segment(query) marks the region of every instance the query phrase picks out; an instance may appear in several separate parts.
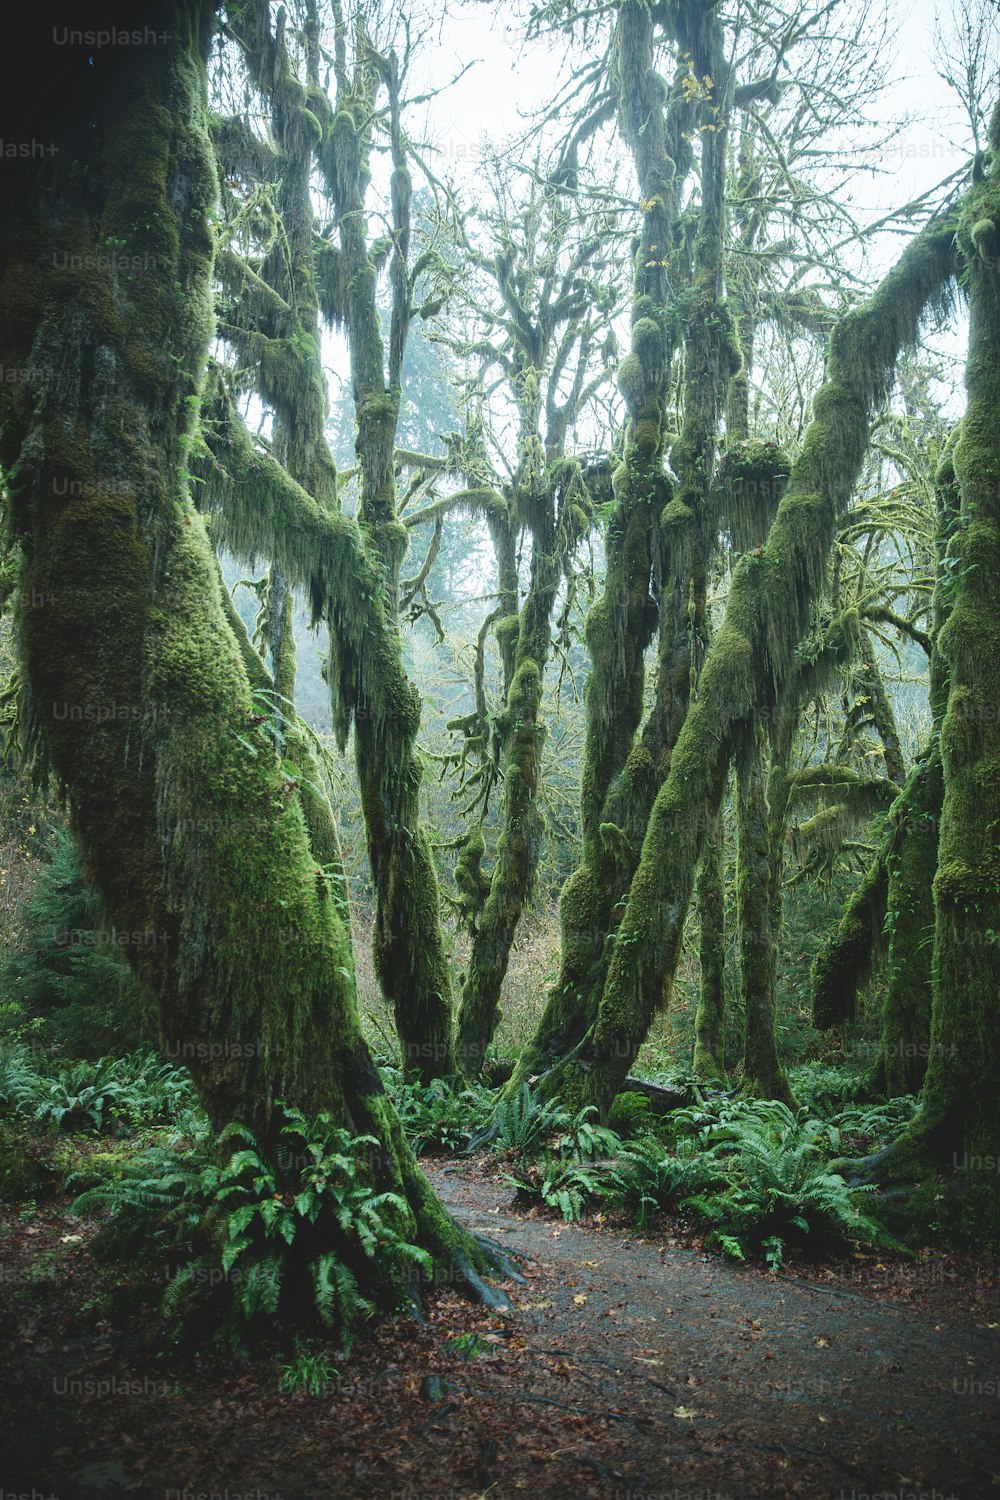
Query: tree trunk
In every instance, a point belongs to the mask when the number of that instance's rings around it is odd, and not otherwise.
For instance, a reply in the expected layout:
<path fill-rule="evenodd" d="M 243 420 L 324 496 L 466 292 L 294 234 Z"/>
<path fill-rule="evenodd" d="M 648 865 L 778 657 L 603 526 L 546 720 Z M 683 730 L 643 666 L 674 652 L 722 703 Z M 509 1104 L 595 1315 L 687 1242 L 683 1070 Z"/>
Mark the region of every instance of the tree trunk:
<path fill-rule="evenodd" d="M 724 974 L 725 942 L 724 822 L 721 810 L 707 838 L 700 865 L 697 887 L 697 894 L 700 928 L 700 989 L 695 1021 L 694 1073 L 708 1079 L 723 1079 L 725 1075 L 724 1041 L 726 996 Z"/>
<path fill-rule="evenodd" d="M 944 789 L 934 895 L 936 917 L 930 1054 L 919 1116 L 890 1151 L 882 1173 L 895 1178 L 926 1174 L 926 1208 L 934 1191 L 934 1169 L 947 1169 L 949 1188 L 964 1206 L 964 1224 L 985 1240 L 1000 1240 L 1000 1198 L 995 1167 L 1000 1157 L 1000 1105 L 996 1081 L 1000 1067 L 1000 1027 L 996 1003 L 1000 988 L 1000 723 L 1000 439 L 996 418 L 1000 403 L 1000 175 L 1000 108 L 997 104 L 990 124 L 993 170 L 968 190 L 957 238 L 968 268 L 970 341 L 966 380 L 968 403 L 953 461 L 962 501 L 946 587 L 953 605 L 937 641 L 948 670 L 948 699 L 940 736 Z"/>
<path fill-rule="evenodd" d="M 737 897 L 741 962 L 741 977 L 746 1023 L 743 1090 L 754 1097 L 778 1099 L 790 1106 L 793 1102 L 788 1083 L 778 1058 L 776 1035 L 776 945 L 772 883 L 773 865 L 770 844 L 770 821 L 763 762 L 763 735 L 758 728 L 737 759 Z"/>
<path fill-rule="evenodd" d="M 815 415 L 762 554 L 745 556 L 735 571 L 724 623 L 712 643 L 693 702 L 671 758 L 669 774 L 656 799 L 638 867 L 618 931 L 596 1025 L 570 1058 L 564 1058 L 546 1081 L 548 1091 L 607 1110 L 631 1066 L 676 965 L 695 874 L 708 827 L 720 804 L 729 760 L 754 712 L 769 711 L 793 671 L 795 649 L 807 625 L 809 608 L 820 587 L 838 519 L 847 505 L 867 447 L 871 411 L 885 398 L 898 352 L 916 338 L 927 302 L 940 299 L 954 272 L 953 226 L 937 220 L 916 237 L 870 301 L 842 321 L 832 339 L 825 384 L 815 400 Z"/>
<path fill-rule="evenodd" d="M 499 999 L 516 928 L 536 878 L 543 831 L 542 819 L 537 802 L 545 730 L 541 718 L 544 671 L 551 648 L 551 614 L 562 574 L 561 560 L 553 544 L 544 547 L 542 538 L 536 535 L 531 584 L 520 620 L 513 676 L 501 722 L 503 791 L 502 828 L 490 890 L 473 941 L 459 1014 L 456 1052 L 459 1066 L 468 1078 L 478 1077 L 499 1017 Z"/>
<path fill-rule="evenodd" d="M 929 668 L 932 727 L 928 746 L 911 768 L 902 789 L 887 813 L 881 845 L 865 878 L 847 902 L 841 918 L 814 959 L 810 983 L 814 1022 L 821 1030 L 850 1019 L 855 1013 L 858 993 L 868 980 L 876 959 L 887 952 L 887 984 L 879 1052 L 865 1079 L 868 1091 L 895 1096 L 917 1092 L 923 1083 L 930 1047 L 934 929 L 933 889 L 943 788 L 940 735 L 948 694 L 948 670 L 937 640 L 950 611 L 948 551 L 960 506 L 954 472 L 954 444 L 949 442 L 935 478 L 938 511 L 937 562 Z"/>
<path fill-rule="evenodd" d="M 439 1206 L 409 1151 L 359 1030 L 348 931 L 310 843 L 301 803 L 255 710 L 242 642 L 234 635 L 204 526 L 187 497 L 187 456 L 212 327 L 210 214 L 216 197 L 214 162 L 205 123 L 205 66 L 213 8 L 196 0 L 174 0 L 146 16 L 164 35 L 157 45 L 110 51 L 60 100 L 62 113 L 48 121 L 57 149 L 5 203 L 0 358 L 26 378 L 2 390 L 2 462 L 9 481 L 12 527 L 27 562 L 17 611 L 26 681 L 23 710 L 32 743 L 65 786 L 86 866 L 117 928 L 132 935 L 127 954 L 158 1003 L 162 1039 L 188 1064 L 213 1126 L 240 1119 L 273 1153 L 282 1101 L 377 1137 L 370 1171 L 406 1199 L 410 1233 L 478 1294 L 493 1298 L 476 1273 L 485 1255 Z"/>

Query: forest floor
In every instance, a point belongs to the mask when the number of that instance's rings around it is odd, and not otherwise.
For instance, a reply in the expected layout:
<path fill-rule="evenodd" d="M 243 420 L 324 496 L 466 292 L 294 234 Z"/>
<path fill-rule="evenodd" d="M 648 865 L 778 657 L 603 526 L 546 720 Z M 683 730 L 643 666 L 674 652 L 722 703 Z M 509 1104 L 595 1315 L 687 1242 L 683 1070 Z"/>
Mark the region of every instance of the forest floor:
<path fill-rule="evenodd" d="M 508 1286 L 515 1312 L 502 1318 L 472 1307 L 446 1286 L 432 1293 L 425 1325 L 385 1321 L 361 1339 L 351 1360 L 319 1396 L 280 1394 L 274 1356 L 238 1361 L 207 1349 L 199 1356 L 151 1355 L 133 1323 L 108 1317 L 101 1297 L 110 1271 L 87 1248 L 97 1226 L 71 1218 L 63 1202 L 0 1214 L 0 1333 L 8 1352 L 0 1365 L 0 1495 L 5 1500 L 104 1500 L 127 1495 L 142 1500 L 469 1500 L 530 1495 L 585 1500 L 734 1500 L 834 1497 L 838 1500 L 1000 1500 L 1000 1273 L 995 1262 L 934 1251 L 915 1261 L 867 1252 L 843 1260 L 796 1264 L 775 1275 L 702 1253 L 694 1235 L 669 1221 L 641 1235 L 596 1216 L 574 1225 L 518 1210 L 495 1162 L 427 1162 L 437 1189 L 463 1222 L 503 1243 L 519 1260 L 526 1284 Z"/>

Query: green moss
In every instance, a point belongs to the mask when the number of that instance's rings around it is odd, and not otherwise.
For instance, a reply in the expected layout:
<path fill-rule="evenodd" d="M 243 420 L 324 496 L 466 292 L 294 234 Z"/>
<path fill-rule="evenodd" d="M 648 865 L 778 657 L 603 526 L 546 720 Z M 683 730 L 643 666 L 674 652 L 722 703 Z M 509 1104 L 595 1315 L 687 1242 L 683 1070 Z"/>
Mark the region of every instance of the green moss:
<path fill-rule="evenodd" d="M 716 819 L 702 855 L 696 892 L 699 917 L 700 986 L 695 1023 L 694 1071 L 698 1076 L 713 1080 L 724 1078 L 725 993 L 725 889 L 724 885 L 723 822 L 721 816 Z"/>
<path fill-rule="evenodd" d="M 663 529 L 668 530 L 675 528 L 682 528 L 691 524 L 695 518 L 693 509 L 678 497 L 665 506 L 660 516 L 660 524 Z"/>
<path fill-rule="evenodd" d="M 983 257 L 987 255 L 996 235 L 996 226 L 990 218 L 983 218 L 976 221 L 968 230 L 969 238 L 973 247 L 978 254 Z"/>
<path fill-rule="evenodd" d="M 618 370 L 618 385 L 630 413 L 636 414 L 643 403 L 646 389 L 644 371 L 641 358 L 633 351 L 621 360 Z"/>
<path fill-rule="evenodd" d="M 745 558 L 734 573 L 725 620 L 714 639 L 700 677 L 697 700 L 688 707 L 663 786 L 657 795 L 605 980 L 596 1024 L 588 1035 L 584 1056 L 593 1069 L 588 1097 L 605 1108 L 619 1088 L 672 979 L 707 824 L 719 806 L 728 763 L 752 708 L 774 704 L 794 669 L 797 644 L 807 629 L 810 606 L 820 586 L 837 519 L 847 503 L 867 445 L 869 412 L 884 398 L 898 349 L 916 338 L 926 304 L 938 301 L 953 272 L 952 228 L 937 222 L 915 239 L 869 303 L 846 319 L 832 340 L 827 380 L 816 401 L 814 417 L 759 562 Z"/>
<path fill-rule="evenodd" d="M 810 977 L 810 995 L 814 1025 L 821 1031 L 850 1020 L 854 1016 L 859 992 L 871 973 L 875 956 L 880 951 L 887 904 L 888 884 L 886 861 L 883 855 L 871 865 L 864 879 L 848 899 L 839 921 L 827 938 L 813 962 Z"/>

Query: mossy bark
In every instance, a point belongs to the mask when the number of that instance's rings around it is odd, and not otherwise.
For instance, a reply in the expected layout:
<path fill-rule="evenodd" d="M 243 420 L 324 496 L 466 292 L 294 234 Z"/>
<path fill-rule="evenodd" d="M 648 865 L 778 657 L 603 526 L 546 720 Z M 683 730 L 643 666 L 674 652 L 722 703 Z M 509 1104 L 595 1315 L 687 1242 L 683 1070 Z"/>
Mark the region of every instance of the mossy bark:
<path fill-rule="evenodd" d="M 739 927 L 741 980 L 746 1024 L 742 1089 L 751 1096 L 776 1099 L 791 1105 L 791 1093 L 778 1057 L 776 1034 L 776 937 L 773 924 L 771 823 L 766 792 L 763 734 L 757 729 L 737 757 L 737 903 Z"/>
<path fill-rule="evenodd" d="M 856 889 L 852 892 L 836 925 L 827 936 L 811 967 L 810 988 L 813 1024 L 822 1031 L 853 1018 L 859 992 L 869 978 L 882 939 L 888 891 L 888 880 L 884 850 L 871 865 Z"/>
<path fill-rule="evenodd" d="M 518 417 L 518 463 L 513 479 L 486 513 L 497 556 L 499 592 L 496 632 L 504 669 L 504 706 L 496 718 L 496 772 L 501 785 L 500 829 L 489 893 L 476 927 L 458 1018 L 457 1054 L 461 1068 L 470 1078 L 478 1075 L 500 1015 L 499 1000 L 516 930 L 536 880 L 545 822 L 538 802 L 545 728 L 542 717 L 545 672 L 553 649 L 553 615 L 563 578 L 567 584 L 566 617 L 574 584 L 574 553 L 593 521 L 594 498 L 582 465 L 565 453 L 567 436 L 593 385 L 587 377 L 593 331 L 587 296 L 601 293 L 590 264 L 601 241 L 595 234 L 572 243 L 573 203 L 565 198 L 565 182 L 557 171 L 524 209 L 535 239 L 516 251 L 499 227 L 497 252 L 479 261 L 495 282 L 503 311 L 503 348 L 489 346 L 505 375 Z M 518 574 L 513 543 L 519 534 L 531 539 L 531 567 L 523 606 L 517 612 Z M 559 260 L 567 267 L 560 278 L 551 277 L 548 268 Z"/>
<path fill-rule="evenodd" d="M 934 928 L 933 888 L 943 790 L 940 732 L 948 694 L 948 666 L 938 646 L 939 635 L 951 609 L 947 582 L 952 566 L 948 553 L 959 509 L 953 440 L 949 441 L 936 476 L 937 508 L 937 575 L 934 592 L 929 668 L 932 727 L 928 745 L 909 771 L 904 786 L 887 813 L 882 840 L 872 865 L 814 960 L 810 982 L 814 1022 L 822 1030 L 853 1018 L 860 989 L 866 984 L 878 958 L 887 955 L 887 981 L 879 1052 L 866 1078 L 867 1090 L 892 1096 L 917 1092 L 923 1083 L 930 1046 Z"/>
<path fill-rule="evenodd" d="M 210 214 L 217 190 L 205 115 L 205 59 L 214 9 L 191 0 L 173 0 L 145 18 L 166 36 L 157 45 L 102 53 L 99 79 L 88 75 L 62 98 L 48 123 L 58 149 L 4 205 L 0 356 L 26 380 L 3 391 L 1 462 L 8 477 L 11 533 L 26 554 L 25 584 L 17 607 L 31 737 L 65 787 L 89 876 L 101 891 L 115 927 L 132 935 L 127 954 L 158 1003 L 161 1035 L 190 1067 L 213 1126 L 240 1119 L 272 1150 L 280 1099 L 378 1137 L 370 1168 L 378 1181 L 405 1194 L 409 1232 L 481 1296 L 484 1252 L 450 1220 L 419 1173 L 362 1039 L 355 1002 L 348 933 L 310 843 L 301 803 L 254 708 L 243 643 L 232 631 L 205 528 L 187 496 L 186 463 L 212 326 Z"/>
<path fill-rule="evenodd" d="M 843 319 L 832 337 L 825 382 L 815 401 L 815 413 L 764 549 L 743 559 L 734 574 L 725 620 L 712 643 L 699 683 L 698 700 L 691 705 L 671 758 L 669 775 L 657 796 L 619 930 L 595 1027 L 547 1083 L 551 1090 L 606 1110 L 623 1083 L 676 965 L 687 909 L 706 830 L 719 807 L 729 760 L 746 733 L 752 715 L 775 704 L 794 669 L 795 648 L 806 629 L 809 608 L 820 587 L 838 519 L 846 507 L 868 443 L 870 413 L 886 396 L 898 352 L 916 338 L 928 302 L 941 302 L 954 272 L 953 225 L 937 220 L 916 237 L 870 301 Z"/>
<path fill-rule="evenodd" d="M 857 676 L 858 691 L 868 700 L 866 711 L 882 743 L 886 776 L 900 788 L 905 784 L 906 773 L 895 715 L 876 657 L 872 637 L 866 629 L 860 632 L 860 670 Z"/>
<path fill-rule="evenodd" d="M 648 812 L 681 716 L 675 709 L 678 692 L 685 703 L 690 692 L 690 662 L 697 657 L 703 591 L 696 583 L 694 615 L 689 614 L 688 560 L 700 524 L 689 504 L 672 509 L 673 487 L 665 469 L 670 370 L 682 333 L 668 272 L 667 248 L 674 244 L 684 180 L 692 158 L 689 136 L 696 110 L 677 93 L 667 106 L 653 63 L 654 19 L 641 0 L 627 0 L 619 14 L 611 54 L 620 130 L 633 155 L 644 220 L 635 250 L 631 349 L 619 365 L 618 382 L 629 418 L 624 458 L 613 478 L 614 513 L 607 530 L 605 587 L 588 614 L 585 631 L 591 669 L 586 690 L 587 715 L 581 790 L 582 860 L 562 891 L 560 903 L 561 949 L 559 973 L 534 1036 L 507 1087 L 512 1095 L 528 1077 L 543 1073 L 581 1041 L 593 1023 L 612 948 L 620 901 L 635 869 Z M 678 628 L 664 633 L 659 654 L 656 706 L 641 741 L 645 673 L 644 654 L 658 627 L 678 619 Z M 687 472 L 694 499 L 699 407 L 692 411 Z M 669 528 L 677 528 L 676 569 L 671 573 L 667 553 Z"/>
<path fill-rule="evenodd" d="M 323 506 L 335 504 L 335 479 L 324 435 L 325 390 L 319 343 L 319 313 L 347 328 L 361 485 L 358 518 L 378 574 L 379 640 L 359 672 L 350 616 L 354 599 L 313 599 L 314 611 L 327 619 L 331 630 L 329 673 L 338 730 L 344 736 L 351 717 L 376 909 L 373 953 L 381 988 L 393 1009 L 405 1072 L 423 1081 L 453 1073 L 451 977 L 441 929 L 437 872 L 420 817 L 421 760 L 415 743 L 420 717 L 420 695 L 404 674 L 398 616 L 400 570 L 408 534 L 396 516 L 394 446 L 401 396 L 401 363 L 411 311 L 406 266 L 409 236 L 409 189 L 399 118 L 399 80 L 390 57 L 382 58 L 359 31 L 362 60 L 348 73 L 341 16 L 338 22 L 337 106 L 333 107 L 319 82 L 320 40 L 314 11 L 299 40 L 304 52 L 306 82 L 296 78 L 286 40 L 284 11 L 271 23 L 265 8 L 249 7 L 235 19 L 252 77 L 268 102 L 280 164 L 277 194 L 283 232 L 265 258 L 259 279 L 279 295 L 276 302 L 249 305 L 253 323 L 241 352 L 263 351 L 257 366 L 261 396 L 275 412 L 274 453 L 290 475 Z M 392 117 L 393 311 L 387 364 L 376 304 L 376 272 L 369 254 L 365 205 L 371 110 L 381 83 L 387 88 Z M 338 243 L 317 248 L 310 181 L 317 162 L 330 191 L 337 217 Z"/>
<path fill-rule="evenodd" d="M 936 733 L 926 757 L 913 766 L 905 787 L 890 812 L 887 823 L 889 843 L 887 852 L 886 929 L 888 976 L 879 1056 L 868 1080 L 868 1088 L 892 1096 L 919 1092 L 929 1056 L 934 936 L 933 883 L 937 860 L 939 822 L 944 791 L 939 740 Z"/>
<path fill-rule="evenodd" d="M 702 855 L 696 890 L 699 916 L 700 985 L 695 1022 L 694 1073 L 709 1079 L 722 1079 L 725 1075 L 724 1039 L 725 1033 L 725 897 L 724 874 L 724 821 L 721 811 L 710 830 Z"/>
<path fill-rule="evenodd" d="M 544 667 L 550 651 L 550 619 L 561 574 L 558 557 L 538 547 L 533 560 L 533 577 L 518 633 L 514 672 L 502 718 L 502 827 L 490 889 L 476 931 L 459 1013 L 456 1052 L 459 1066 L 468 1077 L 478 1076 L 499 1017 L 499 998 L 517 925 L 536 878 L 543 828 L 537 800 L 545 730 L 541 718 Z"/>
<path fill-rule="evenodd" d="M 937 643 L 948 671 L 948 698 L 940 735 L 944 787 L 934 892 L 936 918 L 930 1052 L 918 1117 L 891 1150 L 882 1170 L 889 1177 L 925 1174 L 928 1182 L 944 1167 L 949 1189 L 966 1208 L 965 1228 L 986 1240 L 1000 1241 L 1000 1202 L 996 1164 L 1000 1157 L 1000 1098 L 996 1084 L 1000 1062 L 1000 937 L 1000 677 L 1000 440 L 996 418 L 1000 403 L 1000 165 L 1000 105 L 995 107 L 990 127 L 991 169 L 968 190 L 959 228 L 958 242 L 968 269 L 970 340 L 966 379 L 968 403 L 953 461 L 962 499 L 947 586 L 952 608 Z"/>

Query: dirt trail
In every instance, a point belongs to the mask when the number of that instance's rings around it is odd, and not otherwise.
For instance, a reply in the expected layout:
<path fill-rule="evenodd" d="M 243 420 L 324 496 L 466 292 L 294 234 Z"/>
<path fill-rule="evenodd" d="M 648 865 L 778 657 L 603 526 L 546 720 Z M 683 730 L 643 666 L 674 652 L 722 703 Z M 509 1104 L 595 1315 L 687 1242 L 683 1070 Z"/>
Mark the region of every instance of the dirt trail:
<path fill-rule="evenodd" d="M 467 1307 L 446 1287 L 431 1300 L 426 1327 L 383 1324 L 321 1398 L 278 1394 L 273 1362 L 157 1361 L 137 1348 L 133 1334 L 96 1316 L 83 1327 L 71 1317 L 102 1276 L 83 1242 L 45 1296 L 9 1296 L 30 1281 L 30 1268 L 80 1228 L 56 1208 L 29 1230 L 8 1214 L 0 1324 L 11 1352 L 0 1365 L 0 1490 L 6 1496 L 27 1491 L 59 1500 L 193 1500 L 321 1500 L 469 1500 L 533 1495 L 561 1500 L 823 1500 L 917 1500 L 980 1500 L 1000 1494 L 1000 1369 L 996 1277 L 949 1271 L 946 1259 L 921 1268 L 866 1263 L 866 1285 L 854 1286 L 840 1273 L 825 1284 L 732 1264 L 667 1242 L 637 1240 L 599 1223 L 568 1225 L 514 1211 L 509 1190 L 475 1164 L 439 1164 L 429 1174 L 458 1217 L 521 1256 L 527 1284 L 510 1289 L 517 1314 L 504 1320 Z"/>
<path fill-rule="evenodd" d="M 883 1491 L 901 1498 L 922 1492 L 968 1500 L 1000 1492 L 1000 1346 L 989 1300 L 963 1317 L 959 1288 L 945 1323 L 929 1312 L 880 1300 L 877 1292 L 766 1274 L 690 1250 L 669 1249 L 581 1226 L 513 1216 L 475 1175 L 444 1168 L 436 1176 L 438 1189 L 464 1222 L 531 1257 L 532 1290 L 517 1293 L 519 1335 L 533 1351 L 566 1359 L 566 1402 L 620 1412 L 633 1424 L 628 1442 L 606 1458 L 624 1495 L 709 1492 L 714 1498 L 776 1495 L 852 1497 Z"/>

